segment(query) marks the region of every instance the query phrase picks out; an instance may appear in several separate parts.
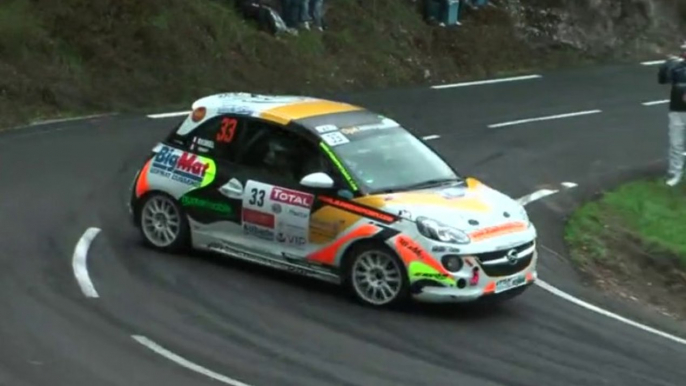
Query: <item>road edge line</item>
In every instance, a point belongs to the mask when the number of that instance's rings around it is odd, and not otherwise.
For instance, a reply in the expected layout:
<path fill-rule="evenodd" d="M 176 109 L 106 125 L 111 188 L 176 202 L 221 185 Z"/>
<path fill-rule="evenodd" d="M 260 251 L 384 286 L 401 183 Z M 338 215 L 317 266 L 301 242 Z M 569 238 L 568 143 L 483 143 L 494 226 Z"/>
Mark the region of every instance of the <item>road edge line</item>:
<path fill-rule="evenodd" d="M 621 316 L 582 300 L 557 288 L 539 278 L 533 284 L 559 298 L 560 298 L 601 315 L 629 325 L 645 332 L 649 332 L 680 344 L 686 345 L 686 339 L 670 334 Z M 521 197 L 516 200 L 524 206 L 551 195 L 559 192 L 559 190 L 547 189 L 541 189 L 530 194 Z M 564 182 L 560 184 L 569 190 L 579 185 L 572 182 Z"/>
<path fill-rule="evenodd" d="M 98 228 L 91 227 L 86 230 L 77 243 L 72 258 L 72 266 L 74 275 L 76 280 L 79 285 L 82 292 L 87 298 L 98 298 L 99 296 L 89 276 L 87 265 L 87 257 L 90 246 L 94 239 L 99 234 L 101 230 Z"/>
<path fill-rule="evenodd" d="M 154 352 L 179 365 L 190 370 L 231 386 L 250 386 L 250 385 L 215 372 L 203 367 L 188 360 L 164 348 L 145 336 L 139 335 L 131 335 L 132 339 Z"/>
<path fill-rule="evenodd" d="M 680 344 L 686 345 L 686 339 L 681 338 L 637 322 L 621 316 L 582 300 L 559 289 L 540 279 L 539 279 L 534 282 L 534 284 L 543 289 L 556 296 L 564 299 L 579 306 L 607 317 L 632 326 L 641 330 L 652 333 Z"/>
<path fill-rule="evenodd" d="M 154 114 L 149 114 L 145 116 L 148 118 L 155 119 L 159 119 L 175 117 L 183 116 L 187 115 L 191 113 L 191 111 L 179 111 L 177 112 L 162 113 Z"/>

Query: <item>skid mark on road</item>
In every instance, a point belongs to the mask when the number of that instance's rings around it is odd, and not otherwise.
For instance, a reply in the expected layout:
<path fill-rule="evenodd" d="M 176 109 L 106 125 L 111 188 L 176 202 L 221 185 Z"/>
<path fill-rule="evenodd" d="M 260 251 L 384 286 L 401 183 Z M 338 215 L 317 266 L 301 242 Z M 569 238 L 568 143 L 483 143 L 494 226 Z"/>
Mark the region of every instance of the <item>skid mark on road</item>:
<path fill-rule="evenodd" d="M 591 311 L 634 327 L 646 332 L 654 334 L 680 344 L 686 345 L 686 339 L 681 338 L 656 329 L 629 319 L 584 301 L 555 287 L 539 278 L 534 284 L 553 295 L 577 305 Z M 516 200 L 524 205 L 532 203 L 543 198 L 559 192 L 559 190 L 543 189 L 522 197 Z M 565 182 L 560 185 L 570 188 L 578 185 L 570 182 Z"/>
<path fill-rule="evenodd" d="M 80 287 L 82 292 L 86 297 L 93 298 L 97 298 L 99 297 L 90 278 L 87 267 L 87 261 L 88 251 L 93 240 L 99 234 L 100 230 L 99 228 L 88 228 L 79 240 L 73 253 L 72 264 L 74 275 Z"/>
<path fill-rule="evenodd" d="M 137 335 L 133 335 L 132 338 L 142 345 L 156 353 L 174 362 L 179 365 L 195 372 L 201 374 L 228 385 L 235 386 L 250 386 L 250 385 L 214 372 L 201 366 L 189 361 L 166 349 L 158 345 L 158 344 L 144 336 Z"/>

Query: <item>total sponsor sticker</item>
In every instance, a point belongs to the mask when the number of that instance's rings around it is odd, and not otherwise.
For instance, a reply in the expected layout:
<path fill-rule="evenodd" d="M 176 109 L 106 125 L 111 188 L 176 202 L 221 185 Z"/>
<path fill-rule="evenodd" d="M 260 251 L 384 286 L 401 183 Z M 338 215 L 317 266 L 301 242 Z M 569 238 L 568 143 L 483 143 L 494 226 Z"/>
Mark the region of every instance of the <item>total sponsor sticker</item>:
<path fill-rule="evenodd" d="M 310 208 L 312 204 L 313 200 L 313 195 L 302 192 L 296 191 L 275 186 L 272 190 L 270 198 L 271 200 L 305 208 Z"/>

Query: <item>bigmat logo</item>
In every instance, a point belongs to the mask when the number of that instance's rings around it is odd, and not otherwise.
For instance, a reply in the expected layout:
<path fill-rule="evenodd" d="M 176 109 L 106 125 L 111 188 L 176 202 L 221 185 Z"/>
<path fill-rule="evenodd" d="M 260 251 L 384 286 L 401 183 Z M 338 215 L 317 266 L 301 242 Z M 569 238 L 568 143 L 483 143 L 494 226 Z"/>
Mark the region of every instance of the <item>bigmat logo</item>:
<path fill-rule="evenodd" d="M 292 205 L 299 206 L 305 208 L 310 208 L 312 204 L 313 200 L 313 196 L 309 194 L 297 191 L 277 187 L 273 187 L 271 195 L 271 200 L 286 203 Z"/>
<path fill-rule="evenodd" d="M 204 185 L 205 179 L 210 178 L 209 182 L 213 176 L 214 168 L 214 163 L 212 160 L 189 153 L 177 150 L 168 146 L 164 146 L 155 156 L 152 163 L 151 173 L 162 175 L 171 179 L 188 185 L 197 186 Z"/>

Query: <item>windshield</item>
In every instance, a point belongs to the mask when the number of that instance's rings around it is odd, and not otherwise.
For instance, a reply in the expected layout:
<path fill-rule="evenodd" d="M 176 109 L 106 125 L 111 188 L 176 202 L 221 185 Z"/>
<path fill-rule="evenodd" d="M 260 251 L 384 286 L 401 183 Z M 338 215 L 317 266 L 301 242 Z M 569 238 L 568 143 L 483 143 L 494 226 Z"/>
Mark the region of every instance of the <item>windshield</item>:
<path fill-rule="evenodd" d="M 418 188 L 423 184 L 445 182 L 445 180 L 461 180 L 460 176 L 455 173 L 443 160 L 421 141 L 401 127 L 397 127 L 380 130 L 359 131 L 353 129 L 345 133 L 350 142 L 342 145 L 335 146 L 335 151 L 346 167 L 359 183 L 365 185 L 370 194 Z"/>

